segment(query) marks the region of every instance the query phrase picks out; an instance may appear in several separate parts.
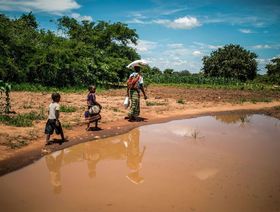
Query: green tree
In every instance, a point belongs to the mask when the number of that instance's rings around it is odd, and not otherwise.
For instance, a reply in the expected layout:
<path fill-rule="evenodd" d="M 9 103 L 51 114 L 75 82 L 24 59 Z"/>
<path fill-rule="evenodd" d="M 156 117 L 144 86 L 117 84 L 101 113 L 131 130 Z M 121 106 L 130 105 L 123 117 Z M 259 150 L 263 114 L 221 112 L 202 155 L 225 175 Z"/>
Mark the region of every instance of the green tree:
<path fill-rule="evenodd" d="M 172 69 L 168 68 L 163 71 L 164 75 L 170 75 L 175 71 Z"/>
<path fill-rule="evenodd" d="M 270 63 L 266 65 L 267 72 L 268 76 L 277 75 L 279 75 L 280 77 L 280 57 L 275 58 L 271 59 Z"/>
<path fill-rule="evenodd" d="M 239 45 L 230 44 L 216 50 L 211 53 L 210 56 L 204 56 L 202 60 L 203 62 L 203 67 L 202 69 L 205 76 L 216 77 L 233 78 L 238 79 L 244 81 L 248 80 L 252 80 L 256 77 L 257 71 L 257 64 L 256 60 L 257 56 L 256 54 L 245 49 Z"/>
<path fill-rule="evenodd" d="M 275 83 L 279 85 L 280 85 L 280 57 L 275 58 L 271 59 L 271 62 L 268 64 L 266 66 L 268 78 L 270 82 Z"/>
<path fill-rule="evenodd" d="M 59 36 L 53 32 L 42 29 L 38 29 L 38 24 L 35 17 L 31 12 L 23 15 L 17 19 L 10 19 L 4 15 L 0 14 L 0 78 L 6 82 L 14 82 L 19 83 L 23 82 L 36 83 L 60 87 L 67 86 L 90 84 L 101 84 L 115 83 L 126 80 L 129 70 L 124 67 L 132 61 L 141 58 L 131 46 L 127 45 L 131 43 L 137 44 L 138 35 L 135 30 L 122 23 L 111 23 L 103 21 L 96 22 L 84 21 L 80 22 L 75 19 L 67 17 L 63 17 L 58 20 L 58 29 L 62 30 L 65 36 Z"/>

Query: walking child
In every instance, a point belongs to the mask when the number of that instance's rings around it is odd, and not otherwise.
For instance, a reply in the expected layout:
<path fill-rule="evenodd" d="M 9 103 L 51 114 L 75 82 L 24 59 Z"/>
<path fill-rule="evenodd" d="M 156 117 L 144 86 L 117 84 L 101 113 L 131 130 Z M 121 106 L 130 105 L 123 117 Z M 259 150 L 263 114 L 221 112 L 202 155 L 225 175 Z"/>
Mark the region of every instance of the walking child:
<path fill-rule="evenodd" d="M 98 129 L 98 122 L 101 118 L 100 112 L 102 108 L 102 107 L 96 100 L 96 96 L 95 91 L 96 93 L 96 87 L 94 86 L 89 86 L 88 88 L 89 92 L 87 96 L 87 103 L 88 109 L 85 113 L 85 118 L 87 122 L 87 126 L 86 130 L 90 130 L 90 124 L 93 122 L 95 122 L 95 129 Z"/>
<path fill-rule="evenodd" d="M 56 134 L 60 134 L 62 142 L 63 141 L 65 141 L 64 135 L 61 124 L 59 120 L 59 114 L 60 106 L 59 104 L 61 97 L 59 93 L 53 93 L 51 97 L 52 99 L 52 103 L 50 103 L 48 113 L 48 119 L 45 128 L 46 139 L 46 143 L 47 145 L 50 141 L 50 137 L 53 133 L 55 130 Z"/>

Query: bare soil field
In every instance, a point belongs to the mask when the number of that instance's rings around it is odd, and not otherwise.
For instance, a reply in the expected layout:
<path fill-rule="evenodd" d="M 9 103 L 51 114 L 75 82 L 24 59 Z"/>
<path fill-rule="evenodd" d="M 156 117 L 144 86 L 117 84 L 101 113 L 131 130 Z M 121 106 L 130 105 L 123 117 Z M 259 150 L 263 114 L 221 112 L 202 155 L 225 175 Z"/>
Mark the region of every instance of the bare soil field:
<path fill-rule="evenodd" d="M 205 89 L 201 88 L 191 89 L 179 87 L 155 86 L 150 86 L 147 91 L 148 98 L 146 101 L 141 98 L 141 112 L 142 122 L 129 122 L 123 118 L 127 115 L 128 109 L 123 108 L 123 101 L 126 93 L 126 89 L 116 89 L 99 92 L 97 92 L 97 100 L 103 107 L 101 113 L 102 118 L 99 125 L 102 130 L 94 131 L 86 131 L 86 125 L 84 119 L 84 113 L 86 109 L 86 101 L 87 91 L 80 93 L 61 93 L 61 106 L 74 108 L 75 112 L 61 112 L 61 120 L 68 142 L 60 143 L 55 141 L 60 137 L 53 135 L 54 143 L 46 146 L 45 141 L 44 129 L 46 120 L 37 120 L 33 121 L 33 126 L 29 127 L 23 127 L 7 126 L 0 122 L 0 176 L 11 171 L 28 164 L 45 154 L 83 142 L 120 134 L 128 131 L 138 126 L 155 123 L 164 122 L 169 120 L 186 118 L 204 115 L 211 115 L 219 113 L 231 113 L 235 111 L 250 113 L 264 113 L 280 119 L 280 91 L 255 91 L 212 89 Z M 38 113 L 43 112 L 47 117 L 47 110 L 48 106 L 51 101 L 51 93 L 43 92 L 11 92 L 11 99 L 12 110 L 19 114 L 25 114 L 33 111 Z"/>

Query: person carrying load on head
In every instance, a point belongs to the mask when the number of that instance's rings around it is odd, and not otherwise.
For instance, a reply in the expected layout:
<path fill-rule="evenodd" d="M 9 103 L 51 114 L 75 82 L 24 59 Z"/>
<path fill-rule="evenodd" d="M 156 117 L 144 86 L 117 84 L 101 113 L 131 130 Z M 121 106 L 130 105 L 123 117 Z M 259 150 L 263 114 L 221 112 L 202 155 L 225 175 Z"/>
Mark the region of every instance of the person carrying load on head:
<path fill-rule="evenodd" d="M 140 66 L 136 65 L 134 67 L 134 71 L 129 77 L 127 81 L 127 95 L 129 98 L 131 103 L 130 104 L 130 110 L 128 114 L 128 117 L 129 121 L 139 121 L 140 109 L 140 91 L 142 91 L 145 100 L 147 99 L 146 92 L 145 94 L 143 78 L 141 75 L 140 68 Z"/>

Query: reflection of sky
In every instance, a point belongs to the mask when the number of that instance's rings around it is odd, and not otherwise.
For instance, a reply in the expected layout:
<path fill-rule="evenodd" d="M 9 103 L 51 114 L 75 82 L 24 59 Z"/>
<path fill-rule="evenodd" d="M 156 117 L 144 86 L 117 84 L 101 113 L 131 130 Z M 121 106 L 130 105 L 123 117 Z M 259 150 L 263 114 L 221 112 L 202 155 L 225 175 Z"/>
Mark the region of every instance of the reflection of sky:
<path fill-rule="evenodd" d="M 277 141 L 277 132 L 279 135 L 279 127 L 280 121 L 274 118 L 262 115 L 242 115 L 234 114 L 229 116 L 225 115 L 219 116 L 214 117 L 208 116 L 169 122 L 165 124 L 159 124 L 148 126 L 145 130 L 145 139 L 150 139 L 147 137 L 162 137 L 154 142 L 174 142 L 183 141 L 189 139 L 194 139 L 196 134 L 198 138 L 202 138 L 207 141 L 213 140 L 217 137 L 223 141 L 233 141 L 237 139 L 246 140 L 254 139 L 257 140 L 263 138 L 269 134 L 272 139 L 275 138 Z M 233 137 L 237 136 L 237 138 Z"/>
<path fill-rule="evenodd" d="M 1 177 L 0 182 L 0 203 L 2 211 L 40 211 L 44 209 L 48 211 L 78 211 L 87 206 L 88 210 L 108 210 L 108 205 L 117 211 L 141 209 L 145 208 L 149 211 L 163 211 L 167 209 L 172 209 L 169 204 L 179 205 L 182 210 L 192 207 L 194 202 L 196 202 L 197 211 L 226 211 L 229 207 L 238 211 L 243 211 L 244 202 L 238 201 L 252 202 L 247 211 L 255 211 L 259 210 L 260 199 L 266 199 L 273 207 L 277 200 L 280 170 L 279 165 L 280 133 L 279 120 L 263 115 L 251 115 L 250 123 L 241 128 L 240 123 L 226 124 L 210 116 L 174 121 L 166 123 L 144 126 L 127 134 L 82 144 L 51 154 L 29 166 Z M 194 128 L 199 130 L 204 137 L 197 141 L 180 134 L 173 133 L 185 129 L 189 130 Z M 226 193 L 228 196 L 227 209 L 219 209 Z M 147 149 L 141 162 L 140 158 L 145 146 Z M 132 168 L 128 167 L 128 154 L 133 156 L 129 162 Z M 46 157 L 49 157 L 50 167 L 46 166 Z M 131 146 L 124 144 L 131 141 L 136 142 Z M 253 194 L 258 194 L 260 198 L 255 198 Z M 186 201 L 190 196 L 194 201 Z M 208 208 L 213 205 L 213 210 Z"/>

